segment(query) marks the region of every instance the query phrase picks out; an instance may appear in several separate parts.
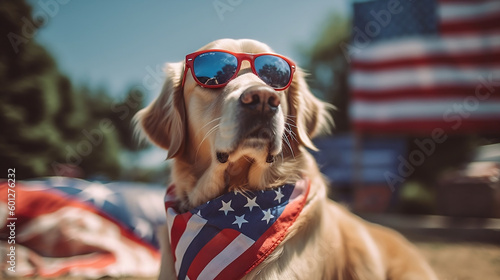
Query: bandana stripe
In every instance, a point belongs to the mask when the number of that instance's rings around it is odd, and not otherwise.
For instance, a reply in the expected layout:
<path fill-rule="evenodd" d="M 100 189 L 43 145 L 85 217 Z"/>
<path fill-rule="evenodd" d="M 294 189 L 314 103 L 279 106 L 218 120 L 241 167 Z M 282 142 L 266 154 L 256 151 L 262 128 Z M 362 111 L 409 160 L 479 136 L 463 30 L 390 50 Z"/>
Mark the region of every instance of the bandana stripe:
<path fill-rule="evenodd" d="M 204 246 L 214 238 L 220 233 L 220 229 L 214 227 L 209 225 L 202 229 L 192 241 L 189 245 L 182 259 L 182 264 L 179 270 L 177 270 L 179 279 L 183 279 L 188 272 L 194 260 L 199 253 L 201 248 Z M 195 278 L 189 277 L 192 279 L 197 279 Z M 196 216 L 196 214 L 193 215 Z"/>
<path fill-rule="evenodd" d="M 232 263 L 252 245 L 254 244 L 254 241 L 243 234 L 239 234 L 223 251 L 214 258 L 209 263 L 200 274 L 198 279 L 210 279 L 219 274 L 225 267 L 228 263 Z M 230 279 L 229 277 L 225 279 Z"/>
<path fill-rule="evenodd" d="M 191 217 L 188 221 L 186 225 L 185 230 L 183 231 L 178 243 L 177 246 L 171 248 L 175 251 L 175 256 L 184 256 L 188 248 L 194 239 L 203 228 L 207 221 L 197 215 L 191 215 Z M 175 267 L 176 271 L 179 271 L 182 263 L 182 258 L 178 258 L 175 262 Z M 176 217 L 176 221 L 177 220 L 183 216 L 181 215 L 177 215 L 181 217 Z"/>
<path fill-rule="evenodd" d="M 236 238 L 241 234 L 237 231 L 232 229 L 224 229 L 216 236 L 211 240 L 200 250 L 198 254 L 193 261 L 189 270 L 188 275 L 190 279 L 197 279 L 199 275 L 207 264 L 215 257 Z"/>
<path fill-rule="evenodd" d="M 167 213 L 167 221 L 169 228 L 173 228 L 177 229 L 170 232 L 170 238 L 171 246 L 172 248 L 176 248 L 179 241 L 187 225 L 187 223 L 191 217 L 191 213 L 184 215 L 186 216 L 176 215 L 174 210 L 172 208 L 168 208 Z"/>

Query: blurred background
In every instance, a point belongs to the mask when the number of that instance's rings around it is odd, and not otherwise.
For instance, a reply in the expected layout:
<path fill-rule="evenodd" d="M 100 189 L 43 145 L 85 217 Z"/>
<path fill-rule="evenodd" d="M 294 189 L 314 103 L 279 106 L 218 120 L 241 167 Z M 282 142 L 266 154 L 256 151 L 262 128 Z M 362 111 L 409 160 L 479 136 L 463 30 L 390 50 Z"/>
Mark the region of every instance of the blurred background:
<path fill-rule="evenodd" d="M 338 108 L 333 114 L 336 124 L 333 135 L 315 141 L 322 152 L 314 154 L 331 183 L 331 197 L 365 218 L 397 229 L 417 243 L 443 279 L 497 279 L 500 275 L 500 24 L 500 5 L 498 1 L 400 1 L 313 0 L 308 2 L 270 1 L 205 1 L 199 4 L 177 1 L 119 1 L 21 0 L 0 3 L 0 28 L 2 35 L 0 46 L 0 171 L 15 167 L 17 180 L 60 176 L 113 185 L 113 191 L 119 185 L 161 188 L 169 183 L 167 152 L 135 141 L 131 118 L 158 95 L 165 77 L 161 70 L 165 62 L 176 62 L 211 41 L 222 38 L 252 38 L 266 43 L 279 53 L 291 58 L 310 74 L 308 82 L 314 94 Z M 478 278 L 466 268 L 471 267 L 486 274 Z"/>

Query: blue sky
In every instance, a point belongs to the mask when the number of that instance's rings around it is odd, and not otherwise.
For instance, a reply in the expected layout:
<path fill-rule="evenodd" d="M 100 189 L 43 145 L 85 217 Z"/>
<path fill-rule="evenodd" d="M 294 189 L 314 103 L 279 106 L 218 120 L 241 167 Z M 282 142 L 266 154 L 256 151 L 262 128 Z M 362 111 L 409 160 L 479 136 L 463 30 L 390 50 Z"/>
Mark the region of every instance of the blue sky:
<path fill-rule="evenodd" d="M 41 28 L 36 37 L 39 42 L 46 46 L 55 57 L 60 68 L 77 84 L 86 83 L 92 86 L 103 86 L 111 91 L 113 95 L 121 96 L 130 85 L 140 83 L 148 73 L 147 68 L 153 69 L 167 62 L 181 61 L 186 54 L 190 53 L 209 42 L 221 38 L 251 38 L 265 42 L 278 52 L 292 58 L 300 63 L 299 47 L 309 47 L 317 37 L 328 16 L 335 12 L 345 14 L 350 12 L 346 0 L 328 0 L 294 1 L 278 0 L 210 0 L 200 1 L 162 0 L 108 0 L 104 1 L 92 0 L 61 0 L 62 4 L 57 1 L 32 0 L 34 11 L 48 15 L 48 22 Z M 57 6 L 44 6 L 40 3 L 57 3 Z M 157 92 L 149 92 L 154 96 Z"/>
<path fill-rule="evenodd" d="M 211 41 L 222 38 L 251 38 L 267 43 L 277 52 L 294 59 L 300 65 L 301 60 L 299 48 L 310 47 L 319 35 L 325 23 L 333 13 L 350 14 L 348 0 L 323 0 L 301 1 L 271 0 L 205 0 L 193 1 L 171 0 L 102 0 L 29 0 L 34 8 L 34 14 L 41 14 L 48 18 L 47 23 L 41 28 L 36 36 L 37 41 L 46 46 L 55 58 L 60 68 L 76 84 L 86 84 L 92 87 L 103 87 L 109 90 L 117 99 L 121 99 L 130 86 L 140 84 L 151 72 L 161 68 L 165 62 L 175 62 L 183 60 L 185 55 L 194 51 Z M 163 162 L 167 153 L 156 148 L 147 150 L 140 158 L 132 161 L 124 154 L 124 162 L 132 162 L 141 166 L 155 166 Z M 147 100 L 153 100 L 159 92 L 162 82 L 149 90 Z M 154 75 L 159 80 L 163 79 L 158 75 Z M 52 3 L 46 7 L 42 3 Z"/>

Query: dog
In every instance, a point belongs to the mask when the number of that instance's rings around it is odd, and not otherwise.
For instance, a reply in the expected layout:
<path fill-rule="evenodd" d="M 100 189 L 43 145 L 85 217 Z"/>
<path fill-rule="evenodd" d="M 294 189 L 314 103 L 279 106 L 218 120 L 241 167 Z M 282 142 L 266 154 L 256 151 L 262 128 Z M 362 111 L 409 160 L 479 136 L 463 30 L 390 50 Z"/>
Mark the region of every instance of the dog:
<path fill-rule="evenodd" d="M 162 232 L 162 261 L 159 279 L 256 279 L 382 279 L 414 280 L 437 279 L 431 268 L 412 245 L 396 232 L 362 220 L 327 198 L 327 185 L 308 149 L 316 150 L 312 139 L 321 134 L 328 133 L 333 124 L 330 112 L 332 106 L 317 99 L 308 89 L 304 72 L 289 59 L 274 53 L 266 44 L 254 40 L 244 39 L 239 40 L 221 39 L 208 44 L 196 52 L 187 56 L 184 62 L 166 64 L 166 81 L 160 94 L 155 101 L 137 113 L 135 120 L 141 133 L 155 144 L 168 151 L 168 158 L 172 160 L 172 184 L 167 194 L 169 205 L 166 218 L 171 222 Z M 183 236 L 179 237 L 176 227 L 184 221 L 180 231 L 190 235 L 191 222 L 208 220 L 198 215 L 219 197 L 225 195 L 240 195 L 248 200 L 244 210 L 259 215 L 256 219 L 266 226 L 280 224 L 285 230 L 275 236 L 260 238 L 260 247 L 248 254 L 258 255 L 247 264 L 238 258 L 214 257 L 206 261 L 224 266 L 218 270 L 197 267 L 198 259 L 182 264 L 180 258 L 188 258 L 177 254 Z M 212 211 L 216 219 L 232 216 L 228 224 L 235 228 L 223 232 L 252 227 L 249 216 L 237 215 L 238 209 L 222 198 Z M 273 212 L 253 204 L 251 197 L 260 194 L 275 194 Z M 290 190 L 290 210 L 283 210 L 288 216 L 280 220 L 276 206 L 289 186 Z M 218 273 L 231 263 L 237 274 L 223 278 Z M 205 276 L 182 274 L 183 265 L 199 273 L 201 269 Z M 193 249 L 195 254 L 214 253 L 202 247 Z M 224 251 L 230 255 L 234 252 L 229 245 Z M 239 242 L 248 238 L 237 233 Z M 293 202 L 291 198 L 295 192 L 299 193 Z M 192 218 L 181 218 L 184 212 Z"/>

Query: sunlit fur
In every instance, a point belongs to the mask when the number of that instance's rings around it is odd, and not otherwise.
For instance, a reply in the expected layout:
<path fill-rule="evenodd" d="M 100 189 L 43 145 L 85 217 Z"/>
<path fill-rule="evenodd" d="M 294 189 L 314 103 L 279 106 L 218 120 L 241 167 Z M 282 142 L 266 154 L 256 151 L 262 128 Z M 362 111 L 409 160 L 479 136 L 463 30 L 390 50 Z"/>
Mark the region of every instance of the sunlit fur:
<path fill-rule="evenodd" d="M 265 129 L 272 137 L 268 139 L 241 139 L 241 123 L 238 102 L 243 91 L 252 86 L 266 84 L 248 69 L 248 64 L 244 62 L 238 76 L 221 89 L 206 89 L 196 84 L 189 70 L 182 88 L 184 62 L 166 64 L 166 82 L 158 98 L 146 108 L 139 112 L 135 118 L 138 127 L 152 142 L 168 151 L 168 158 L 172 159 L 172 181 L 183 212 L 233 189 L 246 190 L 268 189 L 288 183 L 292 184 L 306 177 L 311 181 L 311 187 L 306 204 L 295 224 L 290 228 L 285 239 L 267 259 L 247 275 L 246 279 L 436 279 L 428 265 L 402 237 L 390 230 L 366 223 L 327 199 L 325 182 L 313 158 L 305 148 L 316 149 L 311 139 L 320 134 L 328 132 L 333 123 L 329 111 L 333 107 L 316 98 L 310 91 L 307 85 L 304 72 L 299 68 L 295 72 L 291 86 L 286 90 L 276 92 L 281 101 L 277 113 L 271 117 Z M 273 52 L 267 45 L 253 40 L 238 40 L 224 39 L 210 43 L 199 50 L 222 49 L 234 52 L 254 53 Z M 167 229 L 162 232 L 163 255 L 160 279 L 175 279 Z M 215 157 L 218 151 L 228 152 L 228 162 L 222 163 Z M 274 162 L 266 163 L 266 157 L 270 154 L 276 157 Z"/>

